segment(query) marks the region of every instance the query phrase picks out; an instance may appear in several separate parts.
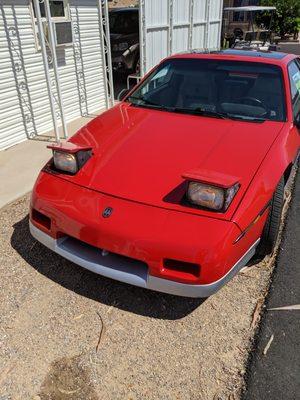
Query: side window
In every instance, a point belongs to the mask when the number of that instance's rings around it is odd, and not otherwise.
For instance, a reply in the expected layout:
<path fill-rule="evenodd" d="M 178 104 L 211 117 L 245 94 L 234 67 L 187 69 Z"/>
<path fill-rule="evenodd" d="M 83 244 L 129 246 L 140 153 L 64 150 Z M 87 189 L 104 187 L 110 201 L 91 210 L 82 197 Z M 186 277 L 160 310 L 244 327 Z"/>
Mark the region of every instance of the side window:
<path fill-rule="evenodd" d="M 133 14 L 132 12 L 131 19 L 131 26 L 130 28 L 132 33 L 138 33 L 139 31 L 139 16 L 138 12 L 134 12 Z"/>
<path fill-rule="evenodd" d="M 67 5 L 69 3 L 65 0 L 49 0 L 50 10 L 52 19 L 53 18 L 67 18 L 68 16 L 68 10 Z M 40 2 L 39 4 L 41 13 L 41 17 L 44 18 L 46 17 L 44 2 Z M 36 18 L 34 5 L 33 8 L 34 18 Z"/>
<path fill-rule="evenodd" d="M 291 95 L 293 110 L 293 114 L 295 118 L 300 112 L 300 68 L 298 63 L 294 61 L 293 61 L 289 64 L 288 69 L 291 91 Z"/>
<path fill-rule="evenodd" d="M 55 33 L 57 46 L 62 45 L 71 44 L 73 40 L 72 39 L 72 25 L 70 19 L 69 0 L 49 0 L 49 4 L 51 16 L 52 19 L 55 24 Z M 41 48 L 40 45 L 35 8 L 32 0 L 31 3 L 31 8 L 32 24 L 35 36 L 36 51 L 40 51 Z M 48 27 L 46 17 L 45 6 L 44 1 L 39 0 L 39 5 L 43 27 L 45 37 L 47 42 L 49 42 L 48 31 Z"/>
<path fill-rule="evenodd" d="M 171 73 L 169 72 L 170 66 L 171 65 L 167 65 L 159 71 L 153 76 L 149 82 L 142 90 L 142 94 L 144 94 L 150 92 L 155 89 L 169 82 L 169 81 L 171 77 Z"/>

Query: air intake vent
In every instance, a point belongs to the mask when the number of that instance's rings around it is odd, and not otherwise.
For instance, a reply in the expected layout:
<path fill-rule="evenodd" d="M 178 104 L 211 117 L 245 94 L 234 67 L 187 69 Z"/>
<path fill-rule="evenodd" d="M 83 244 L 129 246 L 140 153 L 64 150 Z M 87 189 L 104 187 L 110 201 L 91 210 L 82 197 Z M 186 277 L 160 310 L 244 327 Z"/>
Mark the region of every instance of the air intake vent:
<path fill-rule="evenodd" d="M 179 281 L 192 283 L 198 280 L 200 276 L 200 266 L 197 264 L 170 259 L 163 259 L 163 268 L 162 273 L 172 279 L 175 279 Z"/>

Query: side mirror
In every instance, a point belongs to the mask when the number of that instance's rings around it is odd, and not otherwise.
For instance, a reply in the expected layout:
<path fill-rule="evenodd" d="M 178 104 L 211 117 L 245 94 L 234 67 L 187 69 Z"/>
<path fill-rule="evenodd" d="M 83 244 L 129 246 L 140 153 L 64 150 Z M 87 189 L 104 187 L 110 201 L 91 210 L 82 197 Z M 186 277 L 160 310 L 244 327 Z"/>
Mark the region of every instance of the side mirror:
<path fill-rule="evenodd" d="M 125 89 L 122 89 L 119 93 L 117 97 L 118 100 L 121 101 L 125 98 L 130 91 L 132 89 L 123 88 Z"/>

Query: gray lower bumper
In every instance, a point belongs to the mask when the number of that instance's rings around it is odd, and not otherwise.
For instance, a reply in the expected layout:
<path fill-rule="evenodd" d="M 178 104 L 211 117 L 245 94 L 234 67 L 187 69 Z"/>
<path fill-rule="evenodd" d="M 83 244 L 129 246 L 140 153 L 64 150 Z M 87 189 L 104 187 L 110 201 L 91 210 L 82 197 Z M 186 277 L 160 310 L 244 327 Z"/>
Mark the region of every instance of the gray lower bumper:
<path fill-rule="evenodd" d="M 207 297 L 215 293 L 225 284 L 244 266 L 245 266 L 255 253 L 255 250 L 259 242 L 259 238 L 244 255 L 231 269 L 226 275 L 219 280 L 210 284 L 200 285 L 196 285 L 184 284 L 169 280 L 155 277 L 148 274 L 148 268 L 145 263 L 110 253 L 106 255 L 102 255 L 101 250 L 85 244 L 77 240 L 68 237 L 64 237 L 57 240 L 54 239 L 30 223 L 30 231 L 33 237 L 50 249 L 67 259 L 91 271 L 118 281 L 153 290 L 180 296 L 191 297 Z"/>

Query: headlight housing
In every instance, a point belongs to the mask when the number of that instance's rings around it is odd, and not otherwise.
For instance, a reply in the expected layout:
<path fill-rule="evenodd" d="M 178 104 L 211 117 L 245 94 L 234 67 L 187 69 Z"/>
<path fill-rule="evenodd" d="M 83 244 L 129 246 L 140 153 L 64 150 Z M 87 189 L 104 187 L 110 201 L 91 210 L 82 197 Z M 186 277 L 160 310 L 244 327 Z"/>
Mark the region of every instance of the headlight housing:
<path fill-rule="evenodd" d="M 55 169 L 61 171 L 74 175 L 79 171 L 92 155 L 92 150 L 81 150 L 72 153 L 70 152 L 53 149 L 53 162 Z"/>
<path fill-rule="evenodd" d="M 190 181 L 188 185 L 186 196 L 188 201 L 192 204 L 201 207 L 217 211 L 225 212 L 228 208 L 237 192 L 240 186 L 238 182 L 232 186 L 228 188 L 219 187 L 209 184 L 198 182 Z"/>
<path fill-rule="evenodd" d="M 112 48 L 113 51 L 124 51 L 128 49 L 129 45 L 127 42 L 123 42 L 115 44 L 114 44 Z"/>

